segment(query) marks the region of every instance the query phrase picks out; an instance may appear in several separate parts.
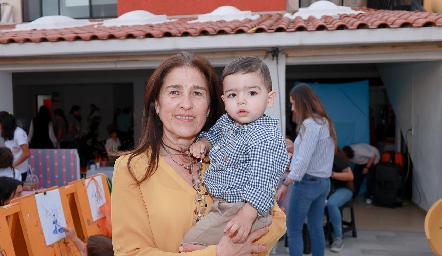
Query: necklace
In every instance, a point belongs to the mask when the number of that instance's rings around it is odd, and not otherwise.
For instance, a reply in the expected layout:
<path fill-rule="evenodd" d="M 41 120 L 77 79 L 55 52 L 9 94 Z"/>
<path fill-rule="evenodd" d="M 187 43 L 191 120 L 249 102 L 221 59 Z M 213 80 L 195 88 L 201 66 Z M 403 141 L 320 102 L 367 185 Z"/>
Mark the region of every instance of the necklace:
<path fill-rule="evenodd" d="M 194 202 L 195 206 L 194 215 L 194 219 L 195 223 L 199 221 L 204 215 L 207 207 L 207 204 L 205 199 L 208 194 L 207 190 L 205 188 L 203 179 L 202 174 L 202 158 L 200 161 L 196 161 L 192 156 L 188 150 L 184 151 L 179 150 L 169 146 L 162 141 L 162 146 L 173 162 L 187 170 L 190 175 L 191 173 L 192 181 L 192 186 L 196 192 Z M 173 157 L 173 155 L 178 155 L 187 156 L 188 160 L 188 164 L 183 164 L 176 161 Z M 169 149 L 173 150 L 177 152 L 176 154 L 172 154 L 172 153 Z"/>

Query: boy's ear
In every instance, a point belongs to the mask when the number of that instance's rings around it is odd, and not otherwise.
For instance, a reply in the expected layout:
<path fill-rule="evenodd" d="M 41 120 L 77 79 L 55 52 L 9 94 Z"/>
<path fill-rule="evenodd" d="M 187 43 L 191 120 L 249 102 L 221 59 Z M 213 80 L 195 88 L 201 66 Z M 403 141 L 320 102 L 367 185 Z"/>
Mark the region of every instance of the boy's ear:
<path fill-rule="evenodd" d="M 276 92 L 274 91 L 272 91 L 268 93 L 267 106 L 267 108 L 271 108 L 273 105 L 275 101 L 276 97 Z"/>

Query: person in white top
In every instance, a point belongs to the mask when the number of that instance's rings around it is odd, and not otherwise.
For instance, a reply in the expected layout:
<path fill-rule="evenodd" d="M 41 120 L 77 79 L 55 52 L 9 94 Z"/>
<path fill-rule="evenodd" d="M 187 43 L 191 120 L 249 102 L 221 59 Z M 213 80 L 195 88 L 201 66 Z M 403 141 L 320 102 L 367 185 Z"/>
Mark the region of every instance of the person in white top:
<path fill-rule="evenodd" d="M 365 143 L 357 143 L 349 146 L 344 146 L 343 150 L 349 160 L 355 164 L 354 171 L 354 187 L 355 189 L 353 197 L 356 197 L 359 193 L 360 188 L 363 181 L 367 176 L 365 198 L 366 204 L 372 204 L 372 190 L 374 179 L 374 169 L 375 165 L 379 162 L 380 158 L 380 154 L 379 150 L 375 147 Z"/>
<path fill-rule="evenodd" d="M 106 141 L 105 147 L 108 154 L 109 165 L 113 165 L 118 157 L 118 156 L 115 155 L 116 152 L 118 152 L 119 148 L 121 145 L 121 143 L 118 137 L 118 134 L 116 130 L 112 130 L 110 133 L 110 139 L 109 137 Z"/>
<path fill-rule="evenodd" d="M 21 173 L 23 182 L 25 181 L 30 167 L 28 161 L 30 154 L 27 135 L 25 131 L 16 125 L 15 118 L 13 115 L 8 113 L 4 111 L 0 111 L 0 129 L 2 138 L 5 140 L 5 146 L 10 149 L 14 157 L 14 161 L 12 167 L 20 173 Z"/>
<path fill-rule="evenodd" d="M 6 147 L 0 147 L 0 177 L 7 177 L 14 178 L 20 181 L 21 181 L 21 174 L 12 167 L 13 161 L 13 155 L 10 149 Z"/>

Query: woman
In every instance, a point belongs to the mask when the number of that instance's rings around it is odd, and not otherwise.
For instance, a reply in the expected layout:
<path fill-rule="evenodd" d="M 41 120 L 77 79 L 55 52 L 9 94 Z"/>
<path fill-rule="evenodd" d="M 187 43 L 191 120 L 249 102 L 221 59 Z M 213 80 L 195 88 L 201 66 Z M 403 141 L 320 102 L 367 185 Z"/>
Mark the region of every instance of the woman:
<path fill-rule="evenodd" d="M 333 227 L 334 239 L 333 243 L 331 244 L 330 249 L 333 252 L 341 252 L 344 246 L 342 228 L 342 217 L 339 208 L 350 200 L 351 200 L 353 193 L 353 181 L 354 177 L 347 158 L 345 154 L 339 147 L 334 157 L 333 165 L 333 169 L 331 177 L 331 191 L 327 203 L 327 208 L 329 215 L 330 221 Z"/>
<path fill-rule="evenodd" d="M 27 135 L 25 131 L 16 125 L 15 118 L 12 114 L 2 111 L 0 114 L 0 129 L 2 138 L 5 140 L 5 146 L 9 148 L 12 152 L 14 157 L 14 161 L 12 167 L 16 170 L 21 173 L 23 183 L 26 179 L 29 168 L 28 159 L 30 154 Z"/>
<path fill-rule="evenodd" d="M 61 148 L 62 141 L 64 140 L 67 133 L 68 125 L 68 123 L 65 115 L 63 110 L 61 109 L 55 109 L 54 112 L 55 125 L 54 128 L 56 136 L 57 142 L 57 148 Z"/>
<path fill-rule="evenodd" d="M 30 125 L 28 137 L 28 141 L 30 142 L 30 148 L 53 148 L 56 146 L 57 140 L 54 133 L 54 129 L 50 112 L 49 108 L 43 105 L 39 109 L 38 115 L 32 120 Z"/>
<path fill-rule="evenodd" d="M 336 147 L 336 138 L 334 126 L 323 105 L 311 87 L 306 84 L 299 84 L 292 89 L 290 93 L 290 101 L 292 105 L 292 110 L 296 113 L 298 126 L 297 131 L 298 135 L 294 142 L 294 152 L 290 166 L 290 172 L 280 188 L 278 190 L 276 196 L 277 200 L 283 200 L 288 185 L 294 182 L 290 197 L 287 216 L 287 232 L 289 248 L 291 256 L 303 256 L 303 249 L 302 228 L 306 217 L 312 245 L 312 256 L 324 255 L 325 247 L 325 240 L 323 226 L 323 221 L 325 202 L 330 189 L 330 184 L 329 177 L 331 176 L 334 154 Z"/>
<path fill-rule="evenodd" d="M 206 214 L 213 201 L 201 181 L 204 171 L 208 166 L 207 162 L 202 163 L 191 157 L 188 148 L 195 140 L 201 130 L 207 131 L 222 114 L 223 108 L 218 80 L 211 64 L 205 58 L 184 52 L 166 59 L 155 71 L 146 86 L 144 114 L 141 137 L 137 148 L 118 158 L 114 171 L 112 200 L 113 240 L 115 255 L 175 255 L 182 251 L 190 251 L 195 248 L 187 246 L 180 247 L 183 236 L 192 225 Z M 285 232 L 284 215 L 277 206 L 273 213 L 274 217 L 272 225 L 268 228 L 258 230 L 251 234 L 244 244 L 234 244 L 228 236 L 223 237 L 217 246 L 212 246 L 189 253 L 189 255 L 219 256 L 226 255 L 249 255 L 268 251 Z M 253 241 L 264 234 L 268 229 L 269 232 L 252 245 Z M 263 243 L 267 246 L 258 245 Z"/>
<path fill-rule="evenodd" d="M 12 199 L 16 198 L 21 197 L 23 190 L 23 182 L 20 181 L 10 177 L 0 177 L 0 206 L 3 206 L 9 204 Z"/>

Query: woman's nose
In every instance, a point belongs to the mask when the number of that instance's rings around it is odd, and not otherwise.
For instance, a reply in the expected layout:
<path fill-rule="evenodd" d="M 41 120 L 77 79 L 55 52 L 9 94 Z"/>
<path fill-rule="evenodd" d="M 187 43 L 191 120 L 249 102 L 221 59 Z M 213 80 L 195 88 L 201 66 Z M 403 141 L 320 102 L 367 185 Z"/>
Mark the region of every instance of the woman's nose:
<path fill-rule="evenodd" d="M 182 97 L 181 104 L 180 103 L 181 107 L 181 108 L 186 109 L 191 109 L 193 105 L 193 102 L 191 97 L 186 95 Z"/>

